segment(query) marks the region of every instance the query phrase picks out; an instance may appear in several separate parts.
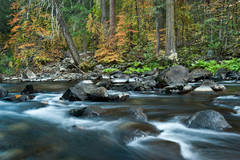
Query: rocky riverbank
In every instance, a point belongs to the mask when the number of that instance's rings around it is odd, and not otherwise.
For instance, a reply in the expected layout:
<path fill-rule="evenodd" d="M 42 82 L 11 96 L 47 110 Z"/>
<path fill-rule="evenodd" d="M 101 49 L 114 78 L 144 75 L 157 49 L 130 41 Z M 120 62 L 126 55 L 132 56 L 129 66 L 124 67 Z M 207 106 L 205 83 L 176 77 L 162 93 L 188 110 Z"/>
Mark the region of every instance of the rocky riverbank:
<path fill-rule="evenodd" d="M 43 66 L 42 70 L 37 73 L 29 69 L 25 69 L 22 73 L 17 76 L 9 76 L 1 75 L 1 81 L 6 83 L 19 82 L 56 82 L 79 81 L 83 80 L 90 84 L 94 84 L 98 87 L 103 87 L 109 90 L 128 91 L 160 91 L 167 94 L 182 94 L 187 93 L 191 91 L 200 92 L 204 91 L 210 92 L 221 91 L 225 89 L 225 87 L 221 85 L 216 84 L 215 82 L 228 80 L 240 80 L 240 73 L 228 70 L 223 68 L 218 70 L 214 75 L 210 72 L 206 70 L 202 69 L 196 69 L 190 70 L 180 65 L 175 66 L 168 68 L 164 70 L 154 69 L 150 71 L 143 73 L 124 74 L 123 72 L 119 71 L 108 73 L 104 73 L 104 67 L 98 64 L 94 69 L 94 70 L 88 73 L 80 73 L 78 69 L 74 65 L 73 61 L 69 58 L 67 58 L 62 61 L 58 63 L 50 64 L 46 66 Z M 198 82 L 203 85 L 192 85 L 192 83 L 195 83 Z"/>

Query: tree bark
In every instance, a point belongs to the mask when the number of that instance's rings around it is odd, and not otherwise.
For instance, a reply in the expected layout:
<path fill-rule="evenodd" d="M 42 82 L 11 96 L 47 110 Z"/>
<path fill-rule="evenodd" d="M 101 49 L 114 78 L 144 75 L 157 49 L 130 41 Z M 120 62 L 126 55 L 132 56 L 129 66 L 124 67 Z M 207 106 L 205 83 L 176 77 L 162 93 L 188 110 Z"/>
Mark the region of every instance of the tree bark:
<path fill-rule="evenodd" d="M 161 1 L 157 0 L 154 0 L 155 13 L 156 11 L 155 15 L 156 31 L 156 38 L 157 42 L 156 47 L 156 56 L 159 56 L 160 46 L 160 31 L 159 31 L 161 23 L 160 24 L 161 12 L 160 7 Z"/>
<path fill-rule="evenodd" d="M 74 43 L 67 26 L 63 17 L 58 7 L 58 5 L 56 1 L 57 0 L 51 0 L 53 6 L 56 12 L 56 17 L 60 27 L 61 32 L 62 32 L 68 46 L 72 57 L 74 61 L 75 65 L 77 65 L 78 66 L 80 62 L 80 58 L 77 50 Z"/>
<path fill-rule="evenodd" d="M 166 0 L 166 23 L 167 27 L 166 36 L 166 57 L 172 60 L 176 60 L 177 58 L 176 47 L 175 40 L 175 36 L 174 19 L 174 0 Z"/>
<path fill-rule="evenodd" d="M 115 4 L 114 0 L 110 0 L 110 36 L 113 36 L 115 31 L 115 13 L 114 15 L 115 9 Z"/>
<path fill-rule="evenodd" d="M 156 15 L 156 37 L 157 41 L 156 52 L 156 56 L 159 56 L 160 46 L 160 34 L 159 30 L 160 26 L 160 20 L 159 15 Z"/>
<path fill-rule="evenodd" d="M 100 1 L 101 11 L 101 23 L 103 27 L 104 38 L 105 37 L 106 39 L 107 33 L 107 25 L 106 21 L 107 19 L 106 6 L 106 0 L 102 0 Z"/>
<path fill-rule="evenodd" d="M 140 25 L 141 23 L 139 10 L 138 5 L 138 0 L 135 0 L 135 10 L 137 18 L 137 24 L 138 32 L 137 36 L 138 34 L 138 39 L 140 39 Z"/>

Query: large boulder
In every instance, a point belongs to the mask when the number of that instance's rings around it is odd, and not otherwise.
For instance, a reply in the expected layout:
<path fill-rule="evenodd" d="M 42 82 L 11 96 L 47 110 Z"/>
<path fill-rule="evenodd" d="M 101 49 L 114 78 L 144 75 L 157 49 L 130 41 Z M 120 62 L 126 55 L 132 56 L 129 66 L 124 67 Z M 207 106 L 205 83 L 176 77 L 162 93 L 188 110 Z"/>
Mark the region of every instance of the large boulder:
<path fill-rule="evenodd" d="M 167 84 L 168 85 L 180 85 L 184 84 L 188 81 L 189 77 L 189 73 L 188 69 L 183 66 L 179 65 L 175 66 L 174 66 L 166 70 L 161 73 L 161 77 L 160 79 L 164 80 Z"/>
<path fill-rule="evenodd" d="M 189 81 L 194 82 L 204 79 L 208 79 L 211 78 L 212 74 L 211 72 L 204 69 L 195 69 L 191 71 L 189 75 Z"/>
<path fill-rule="evenodd" d="M 117 101 L 117 100 L 121 101 L 126 100 L 129 96 L 129 95 L 122 93 L 117 93 L 109 94 L 106 88 L 102 87 L 97 87 L 96 85 L 89 83 L 84 82 L 86 81 L 82 81 L 76 85 L 75 86 L 68 89 L 63 95 L 61 99 L 72 101 L 82 101 L 86 100 L 95 101 Z"/>
<path fill-rule="evenodd" d="M 8 91 L 2 87 L 0 85 L 0 98 L 6 97 L 8 95 Z"/>
<path fill-rule="evenodd" d="M 70 88 L 63 94 L 62 99 L 73 101 L 77 101 L 92 100 L 102 100 L 108 97 L 108 93 L 106 89 L 103 87 L 96 87 L 94 84 L 86 83 L 83 81 L 72 87 Z"/>
<path fill-rule="evenodd" d="M 105 112 L 104 109 L 100 108 L 102 107 L 94 106 L 90 106 L 86 107 L 74 109 L 71 109 L 69 112 L 70 115 L 76 117 L 97 117 L 101 115 Z"/>
<path fill-rule="evenodd" d="M 186 123 L 187 127 L 191 128 L 202 129 L 209 129 L 218 131 L 222 131 L 227 129 L 232 128 L 231 126 L 219 112 L 212 110 L 204 110 L 206 111 L 201 111 L 196 113 L 188 119 Z"/>

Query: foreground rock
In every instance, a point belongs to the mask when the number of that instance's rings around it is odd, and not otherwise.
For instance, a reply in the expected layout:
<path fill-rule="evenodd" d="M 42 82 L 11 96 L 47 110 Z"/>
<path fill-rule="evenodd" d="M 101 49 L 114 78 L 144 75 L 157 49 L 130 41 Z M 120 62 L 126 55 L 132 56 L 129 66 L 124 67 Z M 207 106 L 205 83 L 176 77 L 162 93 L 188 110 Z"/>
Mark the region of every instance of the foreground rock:
<path fill-rule="evenodd" d="M 154 126 L 150 124 L 142 122 L 127 122 L 118 126 L 117 130 L 114 133 L 115 136 L 116 134 L 116 139 L 122 144 L 127 144 L 137 138 L 149 136 L 156 136 L 160 134 L 162 132 L 159 130 Z"/>
<path fill-rule="evenodd" d="M 231 126 L 219 112 L 212 110 L 204 110 L 206 111 L 201 111 L 196 113 L 191 117 L 188 119 L 186 123 L 187 127 L 191 128 L 202 129 L 209 129 L 218 131 L 222 131 L 226 130 L 233 127 L 231 127 Z"/>
<path fill-rule="evenodd" d="M 30 99 L 30 97 L 25 95 L 14 95 L 16 96 L 7 97 L 2 100 L 4 100 L 10 102 L 14 102 L 18 103 L 21 102 L 25 102 Z"/>
<path fill-rule="evenodd" d="M 8 95 L 8 91 L 2 87 L 0 85 L 0 98 L 6 97 Z"/>
<path fill-rule="evenodd" d="M 89 83 L 84 82 L 86 81 L 82 81 L 76 85 L 75 86 L 68 89 L 63 95 L 61 99 L 72 101 L 82 101 L 86 100 L 95 101 L 124 101 L 128 99 L 129 97 L 129 95 L 123 93 L 109 94 L 106 88 L 102 87 L 97 87 L 96 85 Z"/>
<path fill-rule="evenodd" d="M 90 107 L 87 107 L 75 109 L 70 110 L 69 113 L 71 116 L 78 117 L 96 117 L 100 116 L 105 112 L 104 109 L 100 108 L 102 107 L 92 106 L 88 106 Z"/>

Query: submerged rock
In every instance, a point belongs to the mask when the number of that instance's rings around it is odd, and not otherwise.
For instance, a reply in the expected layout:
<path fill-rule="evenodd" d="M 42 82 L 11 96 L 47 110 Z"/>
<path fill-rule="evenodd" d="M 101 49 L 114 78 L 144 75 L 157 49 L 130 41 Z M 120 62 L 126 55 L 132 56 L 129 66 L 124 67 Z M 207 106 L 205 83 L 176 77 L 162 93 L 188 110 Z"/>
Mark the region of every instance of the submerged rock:
<path fill-rule="evenodd" d="M 147 121 L 147 115 L 144 113 L 142 108 L 138 107 L 139 108 L 134 108 L 130 109 L 130 118 L 135 119 L 133 120 Z"/>
<path fill-rule="evenodd" d="M 91 106 L 87 107 L 75 109 L 70 110 L 69 113 L 71 116 L 78 117 L 95 117 L 99 116 L 105 112 L 104 109 L 100 108 L 102 107 L 94 106 Z"/>
<path fill-rule="evenodd" d="M 6 97 L 8 95 L 8 91 L 2 87 L 0 85 L 0 98 Z"/>
<path fill-rule="evenodd" d="M 159 130 L 154 126 L 148 123 L 140 122 L 135 122 L 129 121 L 131 122 L 122 123 L 124 124 L 119 125 L 117 129 L 114 133 L 114 136 L 115 134 L 117 140 L 122 144 L 127 144 L 137 138 L 149 136 L 156 136 L 160 134 L 162 132 Z"/>
<path fill-rule="evenodd" d="M 209 129 L 218 131 L 222 131 L 227 129 L 232 128 L 231 126 L 219 112 L 212 110 L 204 110 L 206 111 L 201 111 L 196 113 L 191 117 L 187 120 L 186 125 L 187 123 L 187 127 L 191 128 L 202 129 Z"/>

